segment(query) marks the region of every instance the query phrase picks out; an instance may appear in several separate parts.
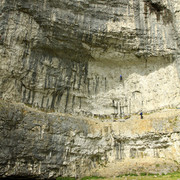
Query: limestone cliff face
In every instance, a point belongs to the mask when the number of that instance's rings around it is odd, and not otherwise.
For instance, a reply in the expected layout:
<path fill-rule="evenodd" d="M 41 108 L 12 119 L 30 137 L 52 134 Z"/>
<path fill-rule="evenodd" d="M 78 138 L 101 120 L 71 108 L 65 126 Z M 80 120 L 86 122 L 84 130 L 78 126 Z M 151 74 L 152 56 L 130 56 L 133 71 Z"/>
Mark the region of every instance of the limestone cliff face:
<path fill-rule="evenodd" d="M 141 1 L 137 0 L 125 2 L 120 0 L 111 2 L 107 1 L 59 1 L 54 0 L 50 1 L 11 1 L 3 0 L 0 5 L 1 9 L 1 45 L 0 49 L 1 53 L 1 80 L 1 97 L 31 105 L 39 108 L 52 110 L 58 112 L 110 115 L 114 114 L 122 116 L 137 112 L 143 109 L 143 111 L 151 111 L 166 106 L 178 106 L 180 99 L 179 93 L 180 87 L 177 70 L 179 66 L 174 62 L 179 60 L 178 49 L 179 27 L 179 8 L 178 1 Z M 123 78 L 122 83 L 120 80 L 120 74 Z"/>
<path fill-rule="evenodd" d="M 77 176 L 80 172 L 86 174 L 87 170 L 95 168 L 95 164 L 101 159 L 104 162 L 112 162 L 123 157 L 129 157 L 134 158 L 139 152 L 135 146 L 138 138 L 131 134 L 127 136 L 122 134 L 130 131 L 128 122 L 123 131 L 111 130 L 110 126 L 122 127 L 122 121 L 108 126 L 105 122 L 97 121 L 98 126 L 90 126 L 90 121 L 82 118 L 98 117 L 106 121 L 121 120 L 141 111 L 149 112 L 168 107 L 178 107 L 180 103 L 180 46 L 179 42 L 180 32 L 180 0 L 128 0 L 116 0 L 112 1 L 104 0 L 40 0 L 36 1 L 24 0 L 1 0 L 0 5 L 0 96 L 3 100 L 0 119 L 2 123 L 1 130 L 4 139 L 8 141 L 1 155 L 4 159 L 1 164 L 2 170 L 1 175 L 15 174 L 24 170 L 17 168 L 25 165 L 28 174 L 41 174 L 45 178 L 58 175 L 69 175 Z M 149 121 L 154 129 L 151 134 L 145 124 L 144 135 L 140 137 L 143 145 L 148 138 L 148 143 L 155 142 L 150 140 L 158 134 L 157 143 L 161 142 L 165 138 L 165 144 L 171 143 L 171 148 L 179 148 L 179 130 L 168 130 L 163 119 L 162 129 L 165 135 L 159 134 L 158 130 L 159 125 Z M 21 105 L 12 105 L 4 107 L 7 114 L 3 115 L 3 105 L 5 101 L 18 102 L 36 108 L 37 112 L 28 110 L 28 114 L 23 115 L 22 109 L 26 109 Z M 107 133 L 101 134 L 102 130 L 98 130 L 99 135 L 91 137 L 92 129 L 97 127 L 101 129 L 107 129 Z M 150 158 L 157 148 L 153 146 L 152 153 L 150 145 L 145 145 L 149 147 L 147 155 Z M 128 146 L 125 155 L 119 154 L 124 146 L 124 142 Z M 57 113 L 65 113 L 59 123 Z M 23 156 L 28 156 L 29 160 L 23 161 Z M 9 143 L 13 149 L 10 155 L 11 149 L 7 148 Z M 48 112 L 53 114 L 40 113 L 40 110 Z M 172 143 L 171 136 L 177 137 Z M 72 143 L 74 148 L 73 153 L 70 149 Z M 178 113 L 170 117 L 175 119 Z M 166 150 L 166 145 L 159 149 Z M 17 106 L 22 110 L 17 110 L 15 106 Z M 71 152 L 75 155 L 67 155 Z M 83 160 L 78 163 L 77 159 Z M 38 132 L 39 136 L 34 135 Z M 22 149 L 18 146 L 23 145 Z M 114 131 L 116 135 L 112 136 Z"/>
<path fill-rule="evenodd" d="M 138 173 L 142 172 L 153 173 L 165 173 L 178 170 L 180 166 L 180 110 L 164 110 L 154 114 L 146 115 L 142 121 L 137 115 L 123 122 L 115 121 L 117 122 L 105 121 L 103 122 L 98 119 L 83 118 L 82 116 L 60 115 L 56 113 L 48 113 L 37 111 L 26 107 L 21 104 L 10 104 L 4 101 L 0 101 L 0 145 L 1 149 L 0 154 L 0 177 L 15 176 L 35 176 L 43 179 L 48 178 L 54 178 L 58 176 L 64 176 L 81 177 L 89 175 L 108 176 L 117 176 L 124 173 Z"/>

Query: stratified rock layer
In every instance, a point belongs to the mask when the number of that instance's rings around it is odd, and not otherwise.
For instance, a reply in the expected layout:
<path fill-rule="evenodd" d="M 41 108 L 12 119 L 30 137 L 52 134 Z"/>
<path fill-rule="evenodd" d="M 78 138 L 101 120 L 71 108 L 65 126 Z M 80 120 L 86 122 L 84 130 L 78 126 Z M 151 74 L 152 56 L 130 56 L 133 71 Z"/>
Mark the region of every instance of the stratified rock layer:
<path fill-rule="evenodd" d="M 151 172 L 152 173 L 165 173 L 177 170 L 179 169 L 180 158 L 179 154 L 180 150 L 180 110 L 175 110 L 169 109 L 153 114 L 144 116 L 144 119 L 140 119 L 137 115 L 123 122 L 118 121 L 114 122 L 110 122 L 106 118 L 103 122 L 98 119 L 90 119 L 79 116 L 75 117 L 66 115 L 60 115 L 53 113 L 48 113 L 37 111 L 26 107 L 21 104 L 10 104 L 4 101 L 0 101 L 0 145 L 1 149 L 0 158 L 0 176 L 4 177 L 14 175 L 24 176 L 25 175 L 34 176 L 42 178 L 51 178 L 59 176 L 67 176 L 80 177 L 90 175 L 113 176 L 125 173 Z M 100 167 L 106 167 L 106 169 L 101 171 Z"/>
<path fill-rule="evenodd" d="M 0 171 L 2 176 L 25 174 L 36 175 L 46 178 L 62 175 L 70 175 L 75 176 L 94 173 L 92 170 L 105 163 L 112 163 L 118 160 L 138 158 L 142 155 L 144 157 L 157 157 L 179 161 L 178 157 L 179 139 L 179 131 L 176 123 L 179 122 L 178 111 L 170 117 L 159 118 L 155 116 L 147 121 L 128 119 L 124 124 L 124 119 L 128 118 L 133 114 L 143 112 L 150 112 L 165 108 L 180 108 L 180 56 L 179 52 L 180 22 L 180 0 L 131 0 L 127 1 L 123 0 L 104 1 L 98 0 L 32 0 L 1 0 L 0 5 L 0 84 L 1 112 L 0 117 L 2 150 L 0 163 L 2 168 Z M 108 124 L 103 121 L 121 121 Z M 170 153 L 174 147 L 176 152 L 174 156 Z M 22 105 L 22 104 L 32 107 L 32 111 Z M 172 126 L 171 130 L 169 121 L 175 122 Z M 141 135 L 141 122 L 144 125 Z M 99 117 L 96 121 L 90 119 Z M 167 116 L 172 112 L 168 111 Z M 7 101 L 12 102 L 7 105 Z"/>

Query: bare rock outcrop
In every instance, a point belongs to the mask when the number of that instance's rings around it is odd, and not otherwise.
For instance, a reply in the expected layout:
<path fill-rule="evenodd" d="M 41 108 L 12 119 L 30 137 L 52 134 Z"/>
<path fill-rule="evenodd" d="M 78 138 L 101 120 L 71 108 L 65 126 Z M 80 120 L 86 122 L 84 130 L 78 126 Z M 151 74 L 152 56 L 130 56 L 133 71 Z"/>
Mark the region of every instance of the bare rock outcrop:
<path fill-rule="evenodd" d="M 13 175 L 34 177 L 44 179 L 49 178 L 54 178 L 58 176 L 64 176 L 81 177 L 89 175 L 108 176 L 117 176 L 124 173 L 165 173 L 175 171 L 179 169 L 180 158 L 179 154 L 180 150 L 180 109 L 175 110 L 169 109 L 148 115 L 145 115 L 143 120 L 136 116 L 132 117 L 124 122 L 111 122 L 108 120 L 103 122 L 98 119 L 86 118 L 79 116 L 75 117 L 70 115 L 60 115 L 56 113 L 47 113 L 28 108 L 21 104 L 11 104 L 4 101 L 0 101 L 0 145 L 1 149 L 0 154 L 0 177 L 15 176 Z"/>
<path fill-rule="evenodd" d="M 56 1 L 58 0 L 32 2 L 19 0 L 15 1 L 1 1 L 1 44 L 0 48 L 1 54 L 1 76 L 0 80 L 1 86 L 1 98 L 18 101 L 39 108 L 58 112 L 109 115 L 115 115 L 122 116 L 137 112 L 141 110 L 145 111 L 149 111 L 168 106 L 172 106 L 176 107 L 180 101 L 180 88 L 178 75 L 179 71 L 178 39 L 179 37 L 178 26 L 179 22 L 178 15 L 178 1 L 141 1 L 137 0 L 127 1 L 115 1 L 111 2 L 107 1 Z M 122 81 L 119 79 L 122 74 Z"/>

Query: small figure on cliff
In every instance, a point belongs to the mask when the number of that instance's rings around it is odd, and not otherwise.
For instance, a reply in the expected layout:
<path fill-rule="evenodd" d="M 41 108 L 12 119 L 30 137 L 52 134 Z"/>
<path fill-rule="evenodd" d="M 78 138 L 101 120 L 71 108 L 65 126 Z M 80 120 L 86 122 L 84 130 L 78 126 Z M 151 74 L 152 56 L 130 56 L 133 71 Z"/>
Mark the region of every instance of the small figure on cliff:
<path fill-rule="evenodd" d="M 143 113 L 142 112 L 140 113 L 141 119 L 143 119 Z"/>
<path fill-rule="evenodd" d="M 120 81 L 122 81 L 122 75 L 120 75 Z"/>

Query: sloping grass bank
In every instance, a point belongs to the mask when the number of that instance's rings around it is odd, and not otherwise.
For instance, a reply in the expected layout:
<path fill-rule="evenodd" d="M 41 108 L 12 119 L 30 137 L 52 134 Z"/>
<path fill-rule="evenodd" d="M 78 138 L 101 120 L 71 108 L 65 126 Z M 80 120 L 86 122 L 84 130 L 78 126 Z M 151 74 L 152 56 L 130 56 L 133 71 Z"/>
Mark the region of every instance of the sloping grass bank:
<path fill-rule="evenodd" d="M 94 180 L 98 180 L 96 179 L 101 180 L 154 180 L 152 179 L 159 180 L 180 180 L 180 172 L 174 172 L 176 173 L 171 173 L 164 175 L 159 175 L 151 174 L 141 173 L 140 175 L 134 174 L 121 175 L 121 176 L 110 178 L 104 178 L 90 177 L 92 178 L 88 177 L 87 179 L 85 178 L 82 179 L 84 180 L 90 180 L 88 179 Z"/>
<path fill-rule="evenodd" d="M 139 175 L 135 174 L 131 174 L 121 175 L 117 177 L 108 178 L 100 177 L 84 177 L 80 180 L 155 180 L 153 179 L 158 180 L 180 180 L 180 172 L 174 172 L 176 173 L 171 173 L 164 175 L 160 175 L 150 174 L 142 173 Z M 60 177 L 56 178 L 56 180 L 76 180 L 75 178 L 65 177 Z"/>

